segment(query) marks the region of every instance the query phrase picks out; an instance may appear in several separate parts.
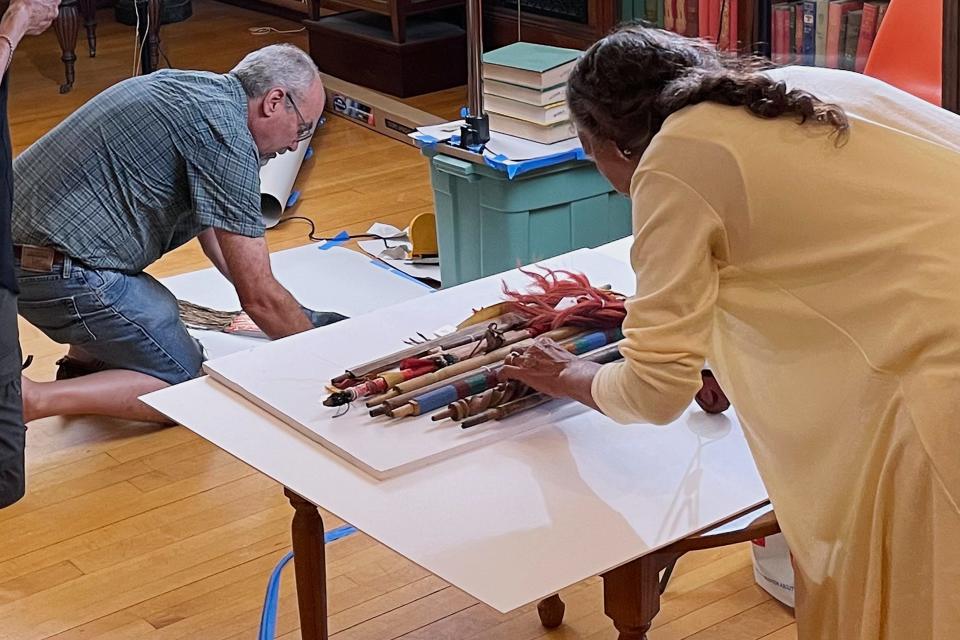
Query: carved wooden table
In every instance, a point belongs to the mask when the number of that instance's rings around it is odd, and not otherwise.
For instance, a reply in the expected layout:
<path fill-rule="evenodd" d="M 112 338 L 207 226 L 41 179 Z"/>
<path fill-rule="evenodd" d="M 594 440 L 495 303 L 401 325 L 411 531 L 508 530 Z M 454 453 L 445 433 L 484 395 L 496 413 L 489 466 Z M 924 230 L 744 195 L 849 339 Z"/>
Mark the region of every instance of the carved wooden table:
<path fill-rule="evenodd" d="M 677 560 L 687 552 L 736 544 L 778 534 L 780 530 L 774 511 L 768 511 L 742 528 L 714 533 L 709 531 L 683 539 L 602 574 L 605 612 L 619 633 L 619 640 L 645 640 L 660 607 L 660 600 Z M 324 528 L 321 515 L 315 505 L 286 487 L 285 493 L 295 511 L 291 527 L 302 640 L 328 640 Z M 704 386 L 697 395 L 696 402 L 708 413 L 719 413 L 729 408 L 729 402 L 710 371 L 706 369 L 703 373 Z M 541 624 L 547 628 L 556 628 L 562 624 L 565 606 L 558 593 L 539 601 L 537 609 Z"/>
<path fill-rule="evenodd" d="M 67 93 L 72 89 L 75 79 L 76 45 L 78 37 L 81 16 L 86 30 L 90 58 L 96 56 L 96 0 L 61 0 L 58 14 L 54 27 L 62 53 L 61 59 L 65 68 L 65 82 L 60 87 L 60 93 Z M 147 0 L 147 12 L 141 19 L 141 29 L 138 38 L 142 38 L 145 32 L 147 37 L 144 46 L 142 69 L 145 73 L 157 68 L 159 60 L 159 41 L 161 0 Z"/>
<path fill-rule="evenodd" d="M 709 532 L 681 540 L 662 549 L 634 560 L 603 574 L 604 611 L 619 632 L 619 640 L 645 640 L 660 607 L 660 598 L 676 562 L 685 553 L 735 544 L 773 535 L 781 531 L 774 512 L 769 511 L 741 529 L 713 534 Z M 295 511 L 291 528 L 301 635 L 302 640 L 328 640 L 324 529 L 322 518 L 316 506 L 289 489 L 284 491 Z M 562 624 L 565 606 L 559 595 L 555 594 L 539 602 L 537 609 L 542 625 L 547 628 L 555 628 Z"/>

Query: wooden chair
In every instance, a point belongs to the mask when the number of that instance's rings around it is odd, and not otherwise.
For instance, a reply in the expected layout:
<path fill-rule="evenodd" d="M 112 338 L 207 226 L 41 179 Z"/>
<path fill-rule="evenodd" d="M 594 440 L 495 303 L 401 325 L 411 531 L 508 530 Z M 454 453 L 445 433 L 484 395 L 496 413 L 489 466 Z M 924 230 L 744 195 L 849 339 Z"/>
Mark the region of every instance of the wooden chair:
<path fill-rule="evenodd" d="M 72 88 L 75 80 L 76 44 L 79 32 L 80 20 L 82 16 L 86 32 L 90 57 L 96 57 L 96 18 L 97 0 L 61 0 L 58 16 L 53 24 L 62 53 L 61 58 L 65 68 L 65 82 L 60 87 L 60 93 L 68 93 Z M 151 69 L 156 69 L 159 62 L 159 35 L 161 23 L 161 10 L 163 0 L 147 0 L 147 10 L 141 15 L 145 25 L 149 26 L 145 49 L 148 53 Z"/>

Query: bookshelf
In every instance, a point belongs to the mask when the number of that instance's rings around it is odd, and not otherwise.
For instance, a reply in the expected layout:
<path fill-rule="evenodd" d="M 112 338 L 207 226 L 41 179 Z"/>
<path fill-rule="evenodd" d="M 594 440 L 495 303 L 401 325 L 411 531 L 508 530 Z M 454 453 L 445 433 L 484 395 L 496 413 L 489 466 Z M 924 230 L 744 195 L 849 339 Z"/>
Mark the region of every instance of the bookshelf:
<path fill-rule="evenodd" d="M 942 106 L 960 114 L 960 0 L 943 0 L 942 53 L 942 69 L 943 83 Z M 739 0 L 736 17 L 738 37 L 741 51 L 753 52 L 758 49 L 760 20 L 769 20 L 772 12 L 768 9 L 782 0 Z M 646 0 L 624 0 L 620 13 L 620 20 L 645 19 Z"/>

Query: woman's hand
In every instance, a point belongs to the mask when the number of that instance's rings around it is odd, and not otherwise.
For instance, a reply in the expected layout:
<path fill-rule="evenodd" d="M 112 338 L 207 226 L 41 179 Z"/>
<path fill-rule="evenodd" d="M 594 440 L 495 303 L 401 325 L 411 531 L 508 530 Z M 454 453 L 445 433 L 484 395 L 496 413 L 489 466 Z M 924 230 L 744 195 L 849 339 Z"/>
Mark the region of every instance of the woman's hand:
<path fill-rule="evenodd" d="M 521 353 L 513 353 L 505 359 L 505 364 L 500 371 L 501 380 L 516 379 L 539 391 L 555 397 L 570 397 L 594 409 L 599 410 L 592 397 L 591 388 L 593 378 L 601 365 L 579 359 L 549 338 L 538 338 L 533 344 Z"/>
<path fill-rule="evenodd" d="M 7 11 L 4 16 L 2 32 L 11 39 L 15 46 L 24 35 L 38 35 L 45 31 L 58 16 L 59 0 L 12 0 Z"/>

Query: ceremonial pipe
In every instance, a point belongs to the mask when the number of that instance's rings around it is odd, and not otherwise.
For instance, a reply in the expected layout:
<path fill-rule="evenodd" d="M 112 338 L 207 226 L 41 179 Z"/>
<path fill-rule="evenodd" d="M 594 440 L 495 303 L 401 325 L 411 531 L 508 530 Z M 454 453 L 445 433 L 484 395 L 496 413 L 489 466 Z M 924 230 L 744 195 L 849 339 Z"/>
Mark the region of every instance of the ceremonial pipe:
<path fill-rule="evenodd" d="M 372 416 L 384 415 L 388 411 L 400 406 L 422 394 L 469 378 L 480 373 L 488 371 L 497 372 L 502 365 L 496 365 L 494 366 L 482 366 L 477 369 L 469 371 L 449 379 L 439 381 L 425 387 L 400 395 L 389 398 L 385 398 L 377 405 L 372 407 L 369 414 Z"/>
<path fill-rule="evenodd" d="M 391 417 L 397 418 L 426 413 L 447 405 L 459 399 L 483 392 L 498 384 L 498 369 L 474 373 L 462 380 L 457 382 L 444 381 L 447 383 L 436 389 L 422 392 L 415 398 L 395 409 L 388 409 L 386 413 Z"/>
<path fill-rule="evenodd" d="M 377 410 L 376 408 L 391 400 L 395 401 L 401 394 L 390 385 L 388 389 L 366 400 L 366 406 L 371 409 L 370 416 L 383 415 L 387 410 Z M 527 329 L 510 331 L 504 334 L 502 340 L 497 348 L 517 343 L 532 336 L 532 331 Z M 474 358 L 473 352 L 477 350 L 479 341 L 460 347 L 458 351 L 451 350 L 444 353 L 452 356 L 460 361 L 465 361 Z M 445 381 L 441 381 L 427 386 L 432 387 Z M 490 351 L 485 351 L 477 355 L 482 355 Z M 404 397 L 404 402 L 410 398 Z M 392 408 L 400 404 L 394 404 Z"/>
<path fill-rule="evenodd" d="M 483 342 L 489 338 L 490 328 L 483 339 L 450 350 L 424 354 L 421 358 L 426 359 L 421 367 L 411 362 L 405 368 L 385 371 L 358 384 L 334 392 L 322 402 L 326 406 L 340 406 L 364 397 L 372 397 L 367 403 L 367 407 L 375 407 L 393 395 L 389 391 L 400 382 L 418 377 L 457 362 L 469 360 L 479 351 L 481 355 L 491 350 L 515 343 L 532 336 L 533 332 L 528 329 L 509 331 L 505 333 L 495 332 L 493 339 L 488 340 L 488 344 L 482 349 Z M 447 365 L 435 364 L 437 360 L 446 361 Z M 383 412 L 379 412 L 372 415 L 378 415 Z"/>
<path fill-rule="evenodd" d="M 397 395 L 425 387 L 435 382 L 448 379 L 465 372 L 487 365 L 500 362 L 513 350 L 525 348 L 533 344 L 534 338 L 529 338 L 512 345 L 506 346 L 478 357 L 463 361 L 449 366 L 429 374 L 412 379 L 396 385 Z M 541 335 L 558 340 L 565 339 L 582 330 L 581 328 L 571 327 L 563 327 Z"/>
<path fill-rule="evenodd" d="M 522 397 L 495 408 L 489 409 L 475 416 L 468 418 L 461 423 L 461 429 L 467 429 L 482 424 L 491 420 L 500 420 L 520 412 L 537 407 L 554 399 L 553 397 L 542 393 L 534 393 Z"/>
<path fill-rule="evenodd" d="M 535 333 L 529 329 L 521 329 L 507 331 L 500 333 L 500 339 L 495 347 L 497 348 L 518 342 L 530 337 L 535 337 Z M 477 345 L 482 342 L 482 339 L 472 343 L 443 351 L 442 353 L 451 355 L 458 360 L 462 360 L 470 358 L 483 353 L 478 351 L 479 347 Z"/>
<path fill-rule="evenodd" d="M 405 359 L 417 357 L 428 353 L 432 350 L 439 348 L 449 349 L 478 341 L 485 335 L 488 328 L 491 324 L 496 324 L 498 330 L 510 330 L 523 323 L 524 319 L 514 313 L 508 313 L 479 324 L 470 326 L 460 330 L 367 362 L 347 368 L 345 373 L 333 379 L 334 383 L 350 378 L 361 378 L 387 370 Z"/>
<path fill-rule="evenodd" d="M 498 385 L 497 373 L 480 373 L 475 376 L 454 383 L 450 382 L 446 385 L 428 392 L 424 391 L 404 405 L 386 410 L 387 415 L 396 418 L 422 414 L 485 391 Z M 588 331 L 561 342 L 560 346 L 576 355 L 588 353 L 622 339 L 623 335 L 620 329 L 608 329 L 599 331 Z"/>
<path fill-rule="evenodd" d="M 460 424 L 464 430 L 491 420 L 501 420 L 518 412 L 539 406 L 554 399 L 551 395 L 536 392 L 486 410 L 474 416 L 468 417 Z M 603 364 L 621 359 L 618 344 L 611 344 L 580 356 L 581 359 Z M 458 407 L 452 405 L 448 409 L 457 412 Z"/>
<path fill-rule="evenodd" d="M 432 421 L 439 421 L 449 418 L 455 421 L 460 422 L 472 416 L 497 406 L 503 405 L 529 393 L 530 388 L 515 380 L 502 382 L 478 394 L 468 397 L 464 397 L 451 402 L 445 410 L 431 416 Z"/>

